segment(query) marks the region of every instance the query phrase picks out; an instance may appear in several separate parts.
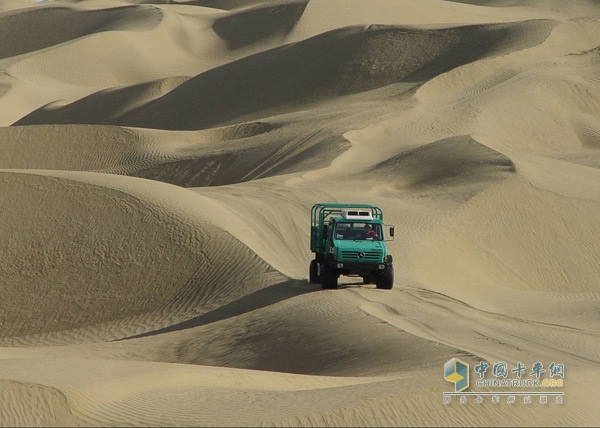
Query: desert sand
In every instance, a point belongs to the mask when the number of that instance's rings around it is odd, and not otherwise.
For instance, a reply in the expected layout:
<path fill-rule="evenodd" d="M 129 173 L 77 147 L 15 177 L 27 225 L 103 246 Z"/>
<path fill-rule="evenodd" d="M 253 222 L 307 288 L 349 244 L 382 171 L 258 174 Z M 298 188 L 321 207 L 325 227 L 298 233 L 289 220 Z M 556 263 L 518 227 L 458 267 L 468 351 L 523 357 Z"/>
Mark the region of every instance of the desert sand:
<path fill-rule="evenodd" d="M 599 426 L 600 363 L 600 3 L 596 0 L 202 0 L 182 1 L 56 0 L 0 0 L 0 426 Z M 395 263 L 395 287 L 388 292 L 346 277 L 336 291 L 308 283 L 310 207 L 319 202 L 368 203 L 380 206 L 397 233 L 390 247 Z M 474 366 L 502 362 L 512 366 L 538 362 L 564 364 L 564 400 L 502 402 L 442 400 L 455 386 L 444 379 L 444 364 L 454 357 Z"/>

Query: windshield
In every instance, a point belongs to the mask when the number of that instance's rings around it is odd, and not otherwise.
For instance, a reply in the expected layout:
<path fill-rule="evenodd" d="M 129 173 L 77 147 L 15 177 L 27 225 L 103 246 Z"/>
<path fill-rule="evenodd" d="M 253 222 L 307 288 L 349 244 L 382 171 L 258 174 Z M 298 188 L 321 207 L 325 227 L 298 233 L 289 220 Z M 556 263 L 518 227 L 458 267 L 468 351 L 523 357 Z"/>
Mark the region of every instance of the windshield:
<path fill-rule="evenodd" d="M 374 224 L 362 222 L 354 222 L 350 223 L 336 223 L 334 238 L 338 240 L 372 240 L 381 241 L 383 238 L 382 229 L 380 224 Z"/>

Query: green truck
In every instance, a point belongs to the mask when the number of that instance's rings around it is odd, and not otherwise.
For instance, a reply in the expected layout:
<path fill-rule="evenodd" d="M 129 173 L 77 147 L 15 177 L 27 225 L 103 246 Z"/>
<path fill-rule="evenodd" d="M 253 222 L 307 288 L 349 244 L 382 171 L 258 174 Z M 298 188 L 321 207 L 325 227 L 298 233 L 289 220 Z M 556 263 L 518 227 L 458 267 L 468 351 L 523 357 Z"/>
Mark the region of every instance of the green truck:
<path fill-rule="evenodd" d="M 365 204 L 318 203 L 311 208 L 311 230 L 310 247 L 316 258 L 310 261 L 309 278 L 310 283 L 320 283 L 323 289 L 335 289 L 338 285 L 338 279 L 340 275 L 363 277 L 363 283 L 374 283 L 378 289 L 392 289 L 394 281 L 393 263 L 392 256 L 387 252 L 385 230 L 388 230 L 389 240 L 393 240 L 394 232 L 394 227 L 383 224 L 383 211 L 377 206 Z"/>

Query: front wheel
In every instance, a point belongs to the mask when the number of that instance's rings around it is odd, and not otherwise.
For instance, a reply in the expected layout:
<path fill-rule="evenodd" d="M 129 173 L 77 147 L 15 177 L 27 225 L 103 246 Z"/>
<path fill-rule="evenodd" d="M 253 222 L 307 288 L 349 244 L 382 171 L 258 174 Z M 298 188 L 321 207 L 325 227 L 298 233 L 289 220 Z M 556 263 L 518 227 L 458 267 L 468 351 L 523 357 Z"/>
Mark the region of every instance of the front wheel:
<path fill-rule="evenodd" d="M 312 284 L 316 284 L 320 282 L 320 279 L 318 273 L 318 265 L 316 260 L 312 260 L 310 263 L 309 274 L 309 282 Z"/>
<path fill-rule="evenodd" d="M 388 290 L 393 288 L 394 280 L 394 274 L 393 265 L 386 265 L 384 270 L 382 274 L 377 276 L 376 283 L 376 287 L 379 289 L 384 289 Z"/>
<path fill-rule="evenodd" d="M 321 283 L 322 289 L 336 289 L 338 285 L 338 276 L 336 271 L 330 268 L 326 263 L 321 266 Z"/>

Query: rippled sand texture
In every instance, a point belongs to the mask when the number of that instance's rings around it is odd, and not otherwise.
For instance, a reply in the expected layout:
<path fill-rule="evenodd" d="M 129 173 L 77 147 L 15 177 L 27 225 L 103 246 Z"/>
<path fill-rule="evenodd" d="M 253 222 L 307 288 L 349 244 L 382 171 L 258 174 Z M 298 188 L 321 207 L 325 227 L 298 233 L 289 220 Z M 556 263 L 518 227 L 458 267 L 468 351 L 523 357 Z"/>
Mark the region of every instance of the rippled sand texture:
<path fill-rule="evenodd" d="M 592 0 L 455 1 L 433 0 L 196 0 L 188 2 L 92 0 L 50 1 L 0 0 L 0 425 L 184 426 L 309 425 L 559 426 L 600 424 L 600 411 L 596 402 L 600 357 L 600 2 Z M 308 284 L 310 207 L 316 202 L 369 202 L 381 206 L 397 234 L 390 246 L 397 272 L 393 291 L 384 291 L 347 277 L 337 291 Z M 565 368 L 564 403 L 443 403 L 443 393 L 454 387 L 443 378 L 443 364 L 454 356 L 467 362 L 562 363 Z"/>

